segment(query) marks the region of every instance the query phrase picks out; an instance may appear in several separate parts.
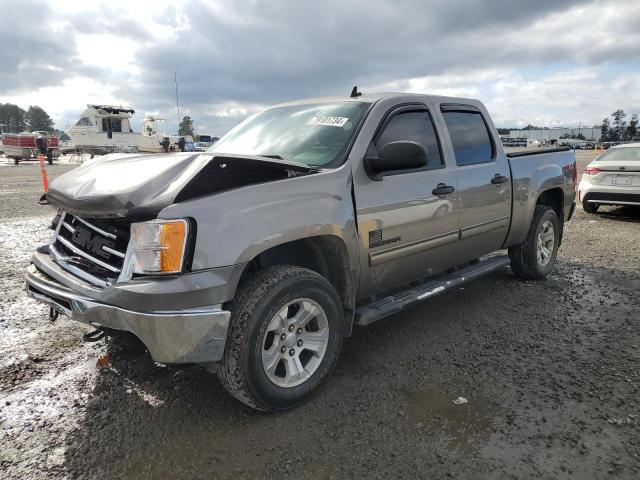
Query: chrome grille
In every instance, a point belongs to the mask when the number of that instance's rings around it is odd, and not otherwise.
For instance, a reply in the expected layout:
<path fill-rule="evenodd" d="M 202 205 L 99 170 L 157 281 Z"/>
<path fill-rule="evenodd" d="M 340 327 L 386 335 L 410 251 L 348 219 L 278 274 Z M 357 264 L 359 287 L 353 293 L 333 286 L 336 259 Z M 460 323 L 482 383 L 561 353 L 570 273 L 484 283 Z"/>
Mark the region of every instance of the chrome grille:
<path fill-rule="evenodd" d="M 122 270 L 129 238 L 129 223 L 122 220 L 108 220 L 86 219 L 62 212 L 59 219 L 54 238 L 50 246 L 51 252 L 58 263 L 71 272 L 98 285 L 105 285 L 118 278 Z"/>

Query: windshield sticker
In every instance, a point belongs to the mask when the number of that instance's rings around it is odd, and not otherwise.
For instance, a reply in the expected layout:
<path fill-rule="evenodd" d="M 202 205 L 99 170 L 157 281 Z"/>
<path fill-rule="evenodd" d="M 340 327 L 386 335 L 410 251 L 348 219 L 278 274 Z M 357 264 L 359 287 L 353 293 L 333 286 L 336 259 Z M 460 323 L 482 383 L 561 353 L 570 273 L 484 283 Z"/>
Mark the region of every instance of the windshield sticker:
<path fill-rule="evenodd" d="M 313 116 L 306 125 L 334 126 L 337 127 L 343 127 L 350 119 L 346 117 L 328 116 Z"/>

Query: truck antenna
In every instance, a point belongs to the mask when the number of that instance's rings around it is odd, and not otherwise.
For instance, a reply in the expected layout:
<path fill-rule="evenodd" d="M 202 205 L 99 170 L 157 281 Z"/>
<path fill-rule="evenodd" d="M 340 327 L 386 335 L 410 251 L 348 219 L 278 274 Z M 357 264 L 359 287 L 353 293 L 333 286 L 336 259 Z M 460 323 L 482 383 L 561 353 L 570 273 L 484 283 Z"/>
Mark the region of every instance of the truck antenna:
<path fill-rule="evenodd" d="M 352 98 L 356 98 L 362 95 L 362 93 L 358 91 L 358 87 L 356 86 L 354 86 L 351 92 L 350 97 Z"/>

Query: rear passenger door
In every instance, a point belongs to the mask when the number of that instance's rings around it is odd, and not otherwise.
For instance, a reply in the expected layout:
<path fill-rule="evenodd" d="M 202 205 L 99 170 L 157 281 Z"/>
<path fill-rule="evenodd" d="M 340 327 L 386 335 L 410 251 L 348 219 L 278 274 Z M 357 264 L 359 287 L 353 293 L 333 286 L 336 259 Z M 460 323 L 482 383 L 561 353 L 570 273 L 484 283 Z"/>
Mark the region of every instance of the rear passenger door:
<path fill-rule="evenodd" d="M 455 161 L 458 192 L 460 226 L 459 261 L 466 261 L 500 249 L 507 235 L 510 222 L 511 208 L 511 181 L 508 160 L 504 154 L 499 154 L 485 114 L 476 105 L 442 104 L 440 108 L 447 129 L 452 154 Z"/>
<path fill-rule="evenodd" d="M 446 165 L 443 151 L 431 114 L 424 104 L 412 104 L 395 108 L 384 117 L 369 147 L 368 155 L 374 155 L 379 147 L 394 141 L 409 140 L 421 143 L 427 149 L 428 163 L 426 167 L 413 170 L 400 170 L 385 175 L 381 182 L 365 176 L 355 190 L 358 226 L 362 242 L 363 264 L 369 268 L 362 268 L 360 292 L 366 294 L 380 293 L 392 286 L 396 286 L 428 276 L 450 266 L 451 257 L 458 239 L 457 195 L 454 169 Z M 447 187 L 447 193 L 438 194 L 438 187 Z"/>

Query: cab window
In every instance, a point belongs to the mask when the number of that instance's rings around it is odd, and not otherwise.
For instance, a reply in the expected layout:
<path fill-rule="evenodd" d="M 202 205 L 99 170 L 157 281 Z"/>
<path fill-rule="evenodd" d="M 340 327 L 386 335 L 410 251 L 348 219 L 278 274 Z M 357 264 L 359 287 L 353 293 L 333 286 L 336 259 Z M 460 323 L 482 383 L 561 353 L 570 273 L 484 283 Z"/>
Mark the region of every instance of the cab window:
<path fill-rule="evenodd" d="M 428 156 L 428 161 L 426 169 L 439 168 L 443 166 L 443 161 L 437 136 L 434 127 L 433 122 L 428 111 L 423 110 L 419 111 L 409 111 L 397 113 L 387 121 L 382 130 L 378 135 L 375 141 L 376 148 L 394 141 L 407 140 L 415 141 L 420 143 L 426 148 Z"/>
<path fill-rule="evenodd" d="M 444 111 L 443 115 L 452 144 L 457 165 L 462 166 L 493 162 L 494 150 L 487 126 L 480 112 L 470 111 Z"/>

